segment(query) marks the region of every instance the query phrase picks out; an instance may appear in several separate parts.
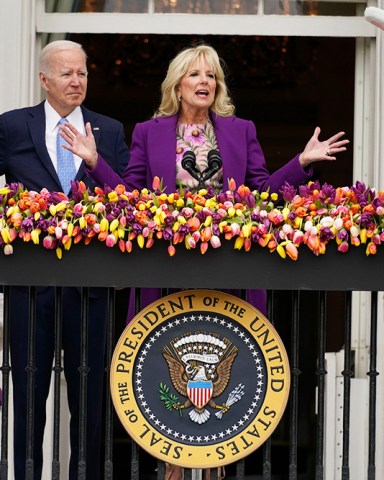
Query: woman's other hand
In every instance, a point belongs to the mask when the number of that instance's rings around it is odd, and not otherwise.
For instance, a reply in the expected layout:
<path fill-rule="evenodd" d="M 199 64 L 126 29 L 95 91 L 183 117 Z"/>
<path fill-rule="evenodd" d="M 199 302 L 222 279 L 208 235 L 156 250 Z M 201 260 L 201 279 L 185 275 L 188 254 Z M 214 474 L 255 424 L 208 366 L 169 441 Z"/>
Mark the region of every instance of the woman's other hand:
<path fill-rule="evenodd" d="M 326 160 L 336 160 L 335 154 L 346 150 L 346 146 L 349 142 L 349 140 L 341 140 L 339 139 L 345 135 L 345 132 L 340 132 L 324 141 L 319 141 L 320 128 L 316 127 L 313 135 L 308 142 L 304 150 L 299 157 L 299 161 L 302 167 L 304 168 L 314 162 Z"/>

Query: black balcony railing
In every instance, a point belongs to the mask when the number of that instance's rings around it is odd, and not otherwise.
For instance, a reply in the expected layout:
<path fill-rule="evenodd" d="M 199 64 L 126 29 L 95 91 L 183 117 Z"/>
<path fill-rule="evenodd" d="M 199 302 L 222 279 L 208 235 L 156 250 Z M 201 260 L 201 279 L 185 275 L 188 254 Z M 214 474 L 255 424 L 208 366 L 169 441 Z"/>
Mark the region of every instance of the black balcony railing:
<path fill-rule="evenodd" d="M 172 288 L 245 289 L 252 288 L 268 290 L 268 318 L 273 321 L 288 350 L 292 378 L 289 405 L 279 427 L 260 450 L 236 464 L 226 468 L 226 477 L 239 479 L 325 479 L 325 451 L 326 382 L 327 376 L 326 351 L 344 351 L 343 384 L 342 459 L 339 479 L 352 479 L 350 469 L 351 382 L 354 376 L 354 357 L 351 343 L 352 321 L 352 291 L 371 291 L 370 360 L 367 376 L 369 383 L 369 400 L 367 460 L 365 468 L 367 479 L 381 478 L 376 473 L 376 431 L 383 427 L 376 424 L 377 357 L 377 326 L 378 292 L 384 290 L 384 257 L 380 252 L 374 256 L 366 256 L 363 248 L 353 248 L 345 255 L 330 247 L 325 255 L 317 257 L 307 250 L 301 250 L 297 261 L 285 260 L 258 247 L 249 252 L 235 251 L 229 243 L 216 250 L 210 249 L 204 254 L 179 248 L 174 257 L 169 257 L 165 246 L 161 241 L 150 249 L 123 254 L 116 248 L 109 249 L 97 242 L 88 246 L 76 245 L 59 260 L 53 252 L 31 244 L 16 243 L 13 256 L 0 255 L 0 283 L 3 287 L 4 303 L 2 384 L 3 394 L 1 445 L 1 479 L 7 479 L 12 450 L 7 441 L 8 429 L 13 427 L 8 423 L 10 374 L 12 367 L 9 354 L 10 317 L 9 286 L 30 286 L 30 345 L 27 369 L 29 388 L 26 478 L 32 478 L 33 455 L 32 438 L 34 411 L 33 397 L 34 379 L 34 331 L 36 319 L 34 315 L 35 287 L 54 286 L 57 312 L 61 311 L 62 287 L 77 286 L 82 290 L 82 320 L 81 335 L 85 339 L 89 328 L 87 320 L 90 287 L 108 287 L 109 326 L 107 337 L 105 431 L 103 478 L 112 479 L 164 478 L 164 465 L 160 462 L 147 472 L 153 460 L 146 457 L 121 429 L 116 421 L 108 391 L 108 372 L 115 343 L 124 326 L 126 287 L 160 287 L 165 291 Z M 54 377 L 54 419 L 52 479 L 60 479 L 60 381 L 62 373 L 61 354 L 61 314 L 56 313 L 56 326 Z M 81 418 L 86 418 L 87 346 L 85 341 L 79 367 L 82 389 L 80 400 Z M 79 479 L 85 478 L 85 425 L 80 422 Z M 217 469 L 203 474 L 212 479 L 217 478 Z M 186 470 L 184 478 L 191 478 L 191 470 Z"/>

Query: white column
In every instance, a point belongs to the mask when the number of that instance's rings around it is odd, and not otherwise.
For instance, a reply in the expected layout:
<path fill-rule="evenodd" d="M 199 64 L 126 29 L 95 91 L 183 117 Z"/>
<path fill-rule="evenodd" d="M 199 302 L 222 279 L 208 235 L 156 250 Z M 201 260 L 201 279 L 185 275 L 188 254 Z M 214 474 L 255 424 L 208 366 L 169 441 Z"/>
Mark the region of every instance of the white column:
<path fill-rule="evenodd" d="M 35 63 L 35 49 L 36 41 L 35 28 L 34 1 L 14 0 L 2 0 L 0 3 L 0 17 L 2 20 L 2 26 L 0 30 L 0 63 L 2 71 L 0 78 L 0 113 L 16 108 L 32 105 L 36 100 L 36 87 L 37 81 Z"/>
<path fill-rule="evenodd" d="M 36 103 L 39 93 L 39 89 L 36 76 L 36 68 L 35 63 L 36 59 L 35 50 L 36 43 L 35 24 L 35 0 L 0 0 L 0 18 L 2 19 L 0 33 L 0 63 L 1 67 L 0 82 L 0 113 L 13 109 L 31 105 Z M 0 176 L 0 187 L 4 182 L 4 178 Z"/>

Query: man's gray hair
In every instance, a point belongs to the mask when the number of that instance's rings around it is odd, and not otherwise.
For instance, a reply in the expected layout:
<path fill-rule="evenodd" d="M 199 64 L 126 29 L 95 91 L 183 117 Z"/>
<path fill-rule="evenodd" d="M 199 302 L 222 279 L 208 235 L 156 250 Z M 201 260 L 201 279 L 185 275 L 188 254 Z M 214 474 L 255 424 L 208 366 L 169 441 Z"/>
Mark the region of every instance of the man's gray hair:
<path fill-rule="evenodd" d="M 59 51 L 72 50 L 81 50 L 84 55 L 84 59 L 86 60 L 87 56 L 81 44 L 72 41 L 66 40 L 58 40 L 50 43 L 45 46 L 42 50 L 40 54 L 39 63 L 39 71 L 45 73 L 45 74 L 49 73 L 50 63 L 50 59 L 52 54 Z"/>

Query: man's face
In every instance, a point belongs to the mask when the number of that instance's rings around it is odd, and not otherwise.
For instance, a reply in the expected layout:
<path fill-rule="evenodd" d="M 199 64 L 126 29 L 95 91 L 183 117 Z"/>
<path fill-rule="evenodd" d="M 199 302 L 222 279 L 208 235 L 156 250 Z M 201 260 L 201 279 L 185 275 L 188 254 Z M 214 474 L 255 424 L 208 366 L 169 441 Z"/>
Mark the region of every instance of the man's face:
<path fill-rule="evenodd" d="M 57 112 L 62 117 L 69 115 L 77 106 L 81 105 L 85 98 L 87 87 L 87 76 L 86 61 L 83 52 L 80 50 L 66 50 L 54 52 L 51 55 L 47 72 L 40 72 L 40 82 L 46 93 L 48 102 Z"/>

